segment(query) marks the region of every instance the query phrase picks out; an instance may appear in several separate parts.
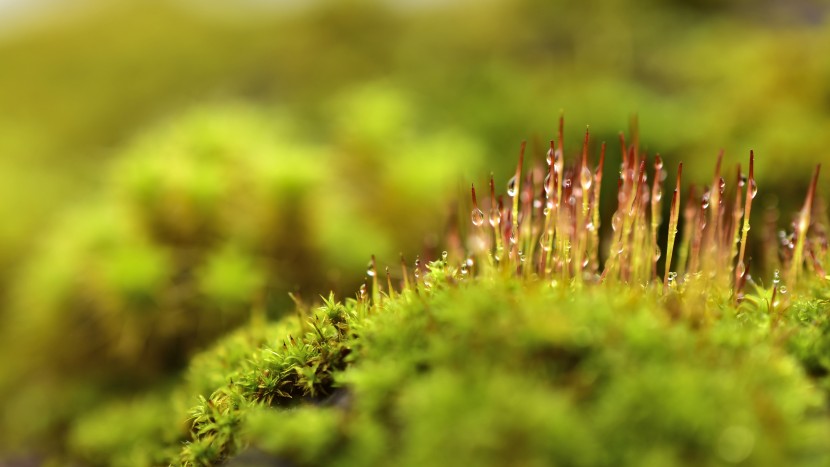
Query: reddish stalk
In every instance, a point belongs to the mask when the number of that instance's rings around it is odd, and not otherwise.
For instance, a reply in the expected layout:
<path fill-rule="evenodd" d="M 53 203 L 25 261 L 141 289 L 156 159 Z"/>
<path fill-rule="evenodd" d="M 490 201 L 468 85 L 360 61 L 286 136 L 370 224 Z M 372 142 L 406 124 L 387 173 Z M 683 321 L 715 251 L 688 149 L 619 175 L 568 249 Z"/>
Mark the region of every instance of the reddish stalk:
<path fill-rule="evenodd" d="M 793 286 L 797 283 L 799 270 L 801 269 L 803 261 L 803 256 L 807 232 L 810 226 L 812 205 L 814 199 L 819 177 L 821 165 L 819 164 L 816 168 L 803 206 L 799 215 L 799 220 L 796 226 L 796 239 L 793 260 L 790 266 L 790 281 Z"/>

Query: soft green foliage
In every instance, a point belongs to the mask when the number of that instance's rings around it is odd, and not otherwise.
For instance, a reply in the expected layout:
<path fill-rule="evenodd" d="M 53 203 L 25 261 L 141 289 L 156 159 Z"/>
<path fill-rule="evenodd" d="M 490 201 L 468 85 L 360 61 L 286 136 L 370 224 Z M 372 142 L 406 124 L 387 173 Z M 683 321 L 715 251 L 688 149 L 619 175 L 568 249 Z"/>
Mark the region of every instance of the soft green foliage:
<path fill-rule="evenodd" d="M 590 294 L 574 294 L 542 284 L 488 277 L 464 280 L 456 270 L 433 263 L 429 290 L 411 291 L 370 308 L 367 301 L 350 301 L 343 305 L 331 300 L 308 316 L 304 330 L 271 329 L 263 347 L 247 359 L 225 366 L 224 382 L 190 410 L 193 435 L 181 452 L 184 465 L 211 465 L 240 452 L 260 452 L 297 465 L 551 465 L 823 465 L 830 459 L 825 440 L 830 433 L 825 400 L 779 343 L 790 331 L 763 325 L 768 321 L 727 316 L 704 329 L 671 315 L 672 302 L 628 289 L 611 289 Z M 148 430 L 144 440 L 164 453 L 175 446 Z M 216 350 L 202 356 L 200 366 L 224 352 Z M 177 425 L 176 418 L 167 416 L 160 426 Z M 96 445 L 106 447 L 114 444 L 104 436 Z"/>
<path fill-rule="evenodd" d="M 0 392 L 13 396 L 18 392 L 11 380 L 21 378 L 48 391 L 52 380 L 78 379 L 77 391 L 113 389 L 113 394 L 150 384 L 180 369 L 193 352 L 244 321 L 255 307 L 268 318 L 283 313 L 289 303 L 284 292 L 298 289 L 304 294 L 329 288 L 334 282 L 351 289 L 359 278 L 341 279 L 347 271 L 361 271 L 370 253 L 391 258 L 394 244 L 416 244 L 425 230 L 442 224 L 441 218 L 425 219 L 441 205 L 454 180 L 465 170 L 475 168 L 476 143 L 450 128 L 431 137 L 423 134 L 431 129 L 407 96 L 387 85 L 361 87 L 342 96 L 350 115 L 365 112 L 368 120 L 387 122 L 395 111 L 406 114 L 405 131 L 397 126 L 376 126 L 375 131 L 350 132 L 348 120 L 335 125 L 327 135 L 304 135 L 290 118 L 237 104 L 196 109 L 143 134 L 127 147 L 111 171 L 107 189 L 100 200 L 67 215 L 15 284 L 12 303 L 3 328 L 5 355 L 13 349 L 25 357 L 8 363 L 8 382 L 0 381 Z M 414 178 L 404 174 L 386 155 L 401 147 L 399 160 L 407 166 L 441 167 Z M 410 212 L 403 232 L 394 225 L 401 209 Z M 347 229 L 341 228 L 359 217 L 376 219 Z M 381 195 L 395 203 L 376 202 Z"/>

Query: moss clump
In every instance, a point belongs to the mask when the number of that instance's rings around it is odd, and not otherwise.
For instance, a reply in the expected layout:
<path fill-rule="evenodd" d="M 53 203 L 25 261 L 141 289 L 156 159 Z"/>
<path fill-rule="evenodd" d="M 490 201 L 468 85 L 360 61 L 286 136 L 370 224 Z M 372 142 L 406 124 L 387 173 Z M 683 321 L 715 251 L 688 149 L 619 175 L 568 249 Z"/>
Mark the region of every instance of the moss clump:
<path fill-rule="evenodd" d="M 79 420 L 72 427 L 72 455 L 101 464 L 121 462 L 135 449 L 147 449 L 136 465 L 159 462 L 194 466 L 264 462 L 304 465 L 671 465 L 826 465 L 830 460 L 830 423 L 826 377 L 826 258 L 812 206 L 818 179 L 814 176 L 792 238 L 769 288 L 751 277 L 746 245 L 752 201 L 757 191 L 752 155 L 747 179 L 739 173 L 732 194 L 723 182 L 699 198 L 692 195 L 679 243 L 680 171 L 670 206 L 665 273 L 658 274 L 659 230 L 663 182 L 662 163 L 657 157 L 651 184 L 636 142 L 626 147 L 618 189 L 618 208 L 612 219 L 611 254 L 600 256 L 599 197 L 605 146 L 596 172 L 588 167 L 588 134 L 580 165 L 565 168 L 561 148 L 552 142 L 546 174 L 537 167 L 525 175 L 522 156 L 508 188 L 510 207 L 491 190 L 489 206 L 479 205 L 473 188 L 468 249 L 461 249 L 459 228 L 449 236 L 454 251 L 424 265 L 418 258 L 412 271 L 402 262 L 401 286 L 395 286 L 388 268 L 384 282 L 373 258 L 367 271 L 373 285 L 360 287 L 357 297 L 340 303 L 331 295 L 311 310 L 298 303 L 297 317 L 286 317 L 268 329 L 261 322 L 250 324 L 192 361 L 185 378 L 163 396 L 151 395 L 143 402 L 151 412 L 159 400 L 173 400 L 165 416 L 142 419 L 135 430 L 127 423 L 96 441 L 96 431 L 113 419 L 137 417 L 136 406 L 122 401 Z M 676 245 L 680 255 L 676 265 L 671 259 Z M 722 180 L 718 163 L 714 181 Z"/>
<path fill-rule="evenodd" d="M 540 283 L 497 277 L 463 278 L 458 270 L 433 264 L 429 290 L 409 291 L 374 306 L 365 300 L 329 301 L 309 315 L 305 331 L 274 330 L 258 350 L 252 341 L 246 349 L 251 355 L 220 371 L 196 370 L 224 378 L 211 395 L 202 397 L 190 413 L 191 433 L 178 459 L 183 465 L 212 465 L 228 460 L 232 466 L 262 458 L 302 465 L 501 465 L 728 465 L 822 465 L 830 459 L 825 440 L 830 433 L 827 408 L 820 392 L 775 338 L 784 334 L 752 321 L 727 316 L 702 330 L 687 320 L 671 318 L 670 306 L 655 296 L 620 287 L 578 295 Z M 142 446 L 161 445 L 167 454 L 180 443 L 160 443 L 160 436 L 148 436 Z M 158 427 L 175 426 L 182 419 L 172 416 L 156 419 Z M 226 352 L 219 349 L 200 358 L 201 365 Z"/>
<path fill-rule="evenodd" d="M 388 159 L 390 139 L 404 145 L 397 160 L 425 162 L 453 152 L 459 156 L 458 164 L 467 164 L 476 152 L 473 141 L 449 129 L 436 137 L 422 136 L 426 126 L 408 98 L 388 86 L 369 86 L 346 93 L 342 99 L 349 112 L 361 113 L 361 102 L 374 119 L 384 122 L 392 108 L 403 110 L 407 119 L 407 134 L 397 136 L 391 127 L 376 128 L 385 135 L 336 127 L 319 135 L 304 135 L 291 118 L 240 106 L 197 109 L 144 134 L 125 149 L 112 171 L 99 201 L 68 214 L 45 243 L 41 254 L 32 259 L 16 284 L 13 303 L 4 315 L 2 355 L 8 381 L 0 381 L 0 395 L 13 399 L 22 412 L 75 400 L 41 424 L 4 416 L 0 426 L 14 426 L 15 437 L 0 442 L 12 447 L 47 436 L 56 439 L 66 421 L 106 397 L 128 394 L 169 378 L 184 367 L 193 353 L 244 322 L 253 309 L 271 318 L 281 315 L 291 303 L 284 292 L 326 290 L 336 282 L 350 288 L 359 282 L 340 279 L 342 271 L 360 269 L 371 251 L 390 256 L 391 244 L 414 243 L 430 222 L 396 227 L 386 219 L 398 217 L 398 206 L 417 214 L 437 210 L 461 165 L 446 165 L 423 178 L 407 181 Z M 399 204 L 391 206 L 360 194 L 365 186 L 377 186 Z M 366 166 L 344 178 L 345 160 L 364 160 Z M 41 394 L 34 403 L 14 382 L 21 380 Z M 355 218 L 375 218 L 379 222 L 341 229 Z"/>

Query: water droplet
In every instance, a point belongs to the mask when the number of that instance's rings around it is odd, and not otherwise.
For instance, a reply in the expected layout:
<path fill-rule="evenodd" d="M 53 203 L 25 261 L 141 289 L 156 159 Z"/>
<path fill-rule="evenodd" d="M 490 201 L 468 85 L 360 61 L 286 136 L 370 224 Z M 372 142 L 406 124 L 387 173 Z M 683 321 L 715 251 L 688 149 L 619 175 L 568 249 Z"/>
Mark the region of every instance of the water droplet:
<path fill-rule="evenodd" d="M 500 224 L 501 218 L 501 214 L 497 207 L 496 209 L 495 207 L 490 209 L 489 214 L 489 222 L 492 227 L 496 227 Z"/>
<path fill-rule="evenodd" d="M 586 225 L 586 229 L 590 232 L 594 232 L 596 229 L 595 224 L 594 226 L 593 222 L 588 222 Z"/>
<path fill-rule="evenodd" d="M 549 167 L 553 162 L 554 158 L 554 148 L 549 148 L 546 154 L 546 162 Z"/>
<path fill-rule="evenodd" d="M 742 278 L 746 273 L 746 267 L 744 263 L 743 262 L 739 262 L 736 267 L 736 271 L 737 277 Z"/>
<path fill-rule="evenodd" d="M 367 268 L 366 274 L 370 277 L 374 277 L 375 275 L 375 270 L 374 266 L 372 262 L 369 262 Z"/>
<path fill-rule="evenodd" d="M 576 203 L 576 199 L 573 195 L 568 198 L 568 204 L 572 206 L 574 206 Z"/>
<path fill-rule="evenodd" d="M 777 268 L 774 272 L 773 280 L 773 284 L 776 285 L 778 285 L 781 281 L 780 276 L 780 272 Z"/>
<path fill-rule="evenodd" d="M 614 215 L 612 219 L 612 229 L 615 231 L 619 231 L 622 226 L 622 214 L 621 212 L 617 211 Z"/>
<path fill-rule="evenodd" d="M 726 187 L 726 183 L 723 177 L 720 177 L 719 182 L 719 191 L 722 195 L 724 192 Z"/>
<path fill-rule="evenodd" d="M 516 187 L 517 183 L 517 178 L 518 177 L 514 176 L 508 181 L 507 190 L 507 195 L 511 197 L 515 196 L 517 191 Z"/>
<path fill-rule="evenodd" d="M 544 216 L 548 216 L 550 212 L 550 209 L 547 207 L 546 206 L 543 210 L 543 214 Z"/>
<path fill-rule="evenodd" d="M 536 209 L 538 209 L 542 207 L 544 203 L 543 202 L 541 199 L 534 199 L 533 203 L 533 207 Z"/>
<path fill-rule="evenodd" d="M 701 205 L 703 209 L 707 209 L 709 207 L 710 203 L 710 192 L 706 191 L 708 192 L 705 192 L 701 200 Z"/>
<path fill-rule="evenodd" d="M 446 261 L 448 257 L 448 253 L 446 250 L 442 252 L 442 258 L 446 263 Z"/>
<path fill-rule="evenodd" d="M 466 264 L 467 263 L 463 263 L 460 269 L 460 272 L 462 276 L 466 276 L 468 273 L 468 268 Z"/>
<path fill-rule="evenodd" d="M 476 208 L 474 208 L 471 213 L 471 217 L 473 225 L 476 226 L 480 226 L 483 224 L 484 220 L 484 214 L 480 209 Z"/>
<path fill-rule="evenodd" d="M 668 275 L 668 280 L 670 284 L 674 282 L 676 280 L 677 276 L 677 272 L 670 272 Z"/>
<path fill-rule="evenodd" d="M 788 291 L 787 287 L 782 285 L 779 289 L 779 293 L 782 294 L 787 294 L 788 292 Z"/>
<path fill-rule="evenodd" d="M 570 178 L 566 178 L 563 182 L 563 187 L 566 188 L 570 188 L 572 184 L 572 180 Z"/>
<path fill-rule="evenodd" d="M 552 190 L 552 178 L 550 172 L 546 175 L 546 176 L 544 180 L 543 186 L 545 194 L 549 196 Z"/>
<path fill-rule="evenodd" d="M 367 287 L 365 283 L 360 286 L 359 293 L 361 299 L 365 298 L 365 297 L 367 293 Z"/>
<path fill-rule="evenodd" d="M 581 173 L 581 184 L 584 190 L 590 189 L 593 179 L 592 173 L 588 167 L 583 167 Z"/>
<path fill-rule="evenodd" d="M 754 179 L 754 178 L 749 180 L 749 192 L 750 196 L 754 199 L 756 197 L 758 190 L 757 185 Z"/>
<path fill-rule="evenodd" d="M 518 237 L 516 229 L 512 229 L 510 235 L 509 240 L 511 244 L 517 244 L 518 242 Z"/>
<path fill-rule="evenodd" d="M 552 230 L 548 230 L 543 233 L 543 234 L 540 239 L 540 245 L 543 251 L 549 251 L 551 247 L 550 244 L 551 244 L 552 236 Z"/>
<path fill-rule="evenodd" d="M 418 258 L 416 258 L 414 265 L 414 275 L 415 279 L 418 279 L 420 276 L 420 259 Z"/>
<path fill-rule="evenodd" d="M 742 174 L 741 175 L 738 182 L 738 186 L 742 188 L 743 187 L 746 185 L 747 181 L 747 176 Z"/>
<path fill-rule="evenodd" d="M 660 189 L 658 189 L 653 193 L 654 201 L 657 202 L 661 201 L 662 197 L 662 190 Z"/>
<path fill-rule="evenodd" d="M 654 255 L 653 260 L 655 261 L 659 260 L 662 255 L 662 250 L 658 247 L 656 247 L 654 253 Z"/>
<path fill-rule="evenodd" d="M 465 263 L 468 267 L 472 267 L 474 265 L 474 261 L 473 258 L 469 257 L 468 257 L 465 262 Z"/>

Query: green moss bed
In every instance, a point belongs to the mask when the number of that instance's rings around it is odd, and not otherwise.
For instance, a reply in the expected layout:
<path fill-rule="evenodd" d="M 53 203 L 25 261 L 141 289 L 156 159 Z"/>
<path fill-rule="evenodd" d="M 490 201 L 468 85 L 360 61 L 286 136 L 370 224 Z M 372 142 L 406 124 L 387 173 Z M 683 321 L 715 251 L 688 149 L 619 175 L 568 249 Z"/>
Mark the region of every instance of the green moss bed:
<path fill-rule="evenodd" d="M 826 217 L 818 195 L 818 171 L 806 188 L 804 207 L 796 214 L 793 230 L 760 246 L 770 254 L 762 267 L 749 261 L 748 236 L 755 193 L 754 154 L 745 176 L 738 167 L 733 184 L 725 184 L 718 160 L 711 191 L 681 197 L 682 165 L 671 197 L 662 195 L 666 178 L 661 159 L 643 157 L 635 140 L 623 146 L 616 212 L 603 220 L 599 207 L 605 144 L 594 169 L 590 163 L 588 134 L 580 163 L 564 166 L 561 123 L 558 144 L 552 142 L 546 161 L 525 161 L 523 152 L 505 197 L 497 195 L 491 178 L 489 200 L 472 190 L 469 220 L 448 230 L 445 253 L 383 270 L 372 256 L 366 282 L 352 298 L 338 299 L 332 293 L 310 306 L 294 295 L 295 310 L 275 320 L 254 301 L 248 321 L 190 359 L 185 371 L 117 397 L 100 397 L 111 386 L 80 396 L 86 411 L 64 414 L 64 424 L 51 428 L 58 438 L 45 440 L 49 463 L 86 465 L 281 466 L 830 466 L 830 293 Z M 611 226 L 606 235 L 600 235 L 601 222 Z"/>

